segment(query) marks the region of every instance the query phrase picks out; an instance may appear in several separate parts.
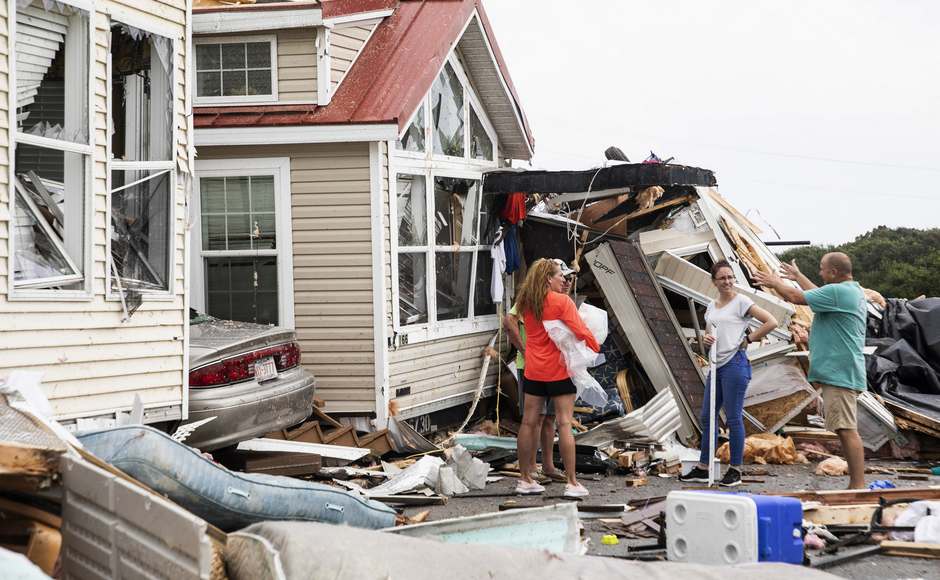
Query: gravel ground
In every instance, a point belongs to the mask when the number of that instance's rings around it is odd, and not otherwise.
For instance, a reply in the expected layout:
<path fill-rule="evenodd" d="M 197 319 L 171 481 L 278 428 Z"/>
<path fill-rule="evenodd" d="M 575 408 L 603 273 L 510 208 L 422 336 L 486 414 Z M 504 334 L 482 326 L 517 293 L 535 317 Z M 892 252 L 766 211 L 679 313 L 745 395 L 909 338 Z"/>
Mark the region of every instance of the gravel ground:
<path fill-rule="evenodd" d="M 518 499 L 513 493 L 515 480 L 510 477 L 487 485 L 485 491 L 475 493 L 506 494 L 502 497 L 458 497 L 450 499 L 446 505 L 407 509 L 406 514 L 410 516 L 430 508 L 430 521 L 498 511 L 499 504 L 508 500 L 516 499 L 534 507 L 562 501 L 563 485 L 556 483 L 548 486 L 543 497 Z M 877 555 L 829 568 L 828 572 L 844 578 L 893 580 L 912 579 L 940 579 L 940 560 L 893 557 Z M 813 474 L 814 464 L 786 466 L 766 466 L 771 476 L 749 476 L 765 482 L 739 486 L 738 491 L 771 492 L 790 490 L 817 490 L 846 488 L 848 477 L 826 477 Z M 592 492 L 588 502 L 592 504 L 623 503 L 629 500 L 666 495 L 669 491 L 685 487 L 674 478 L 650 477 L 648 485 L 638 488 L 626 488 L 623 475 L 599 476 L 585 475 L 580 480 Z M 616 556 L 625 554 L 629 544 L 648 544 L 655 540 L 622 540 L 618 546 L 601 545 L 601 536 L 605 533 L 601 522 L 584 519 L 585 532 L 590 539 L 588 554 L 600 556 Z M 898 487 L 914 487 L 928 485 L 940 485 L 940 477 L 932 477 L 930 482 L 894 481 Z M 866 480 L 889 479 L 886 475 L 869 475 Z M 871 465 L 890 466 L 888 462 L 878 462 Z"/>

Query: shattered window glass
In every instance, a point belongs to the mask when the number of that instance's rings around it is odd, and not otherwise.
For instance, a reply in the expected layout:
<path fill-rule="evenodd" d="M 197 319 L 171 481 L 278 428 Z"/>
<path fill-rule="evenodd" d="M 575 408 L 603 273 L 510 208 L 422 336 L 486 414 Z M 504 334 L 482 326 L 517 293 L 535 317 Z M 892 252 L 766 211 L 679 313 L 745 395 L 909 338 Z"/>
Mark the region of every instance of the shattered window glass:
<path fill-rule="evenodd" d="M 278 290 L 277 259 L 273 256 L 257 257 L 240 256 L 236 257 L 209 257 L 205 259 L 207 291 L 207 313 L 218 318 L 263 324 L 278 324 Z"/>
<path fill-rule="evenodd" d="M 209 44 L 201 43 L 196 45 L 196 75 L 197 97 L 218 97 L 268 95 L 273 95 L 271 52 L 271 41 L 245 42 Z"/>
<path fill-rule="evenodd" d="M 476 275 L 474 306 L 474 315 L 476 316 L 496 314 L 496 303 L 492 302 L 491 286 L 493 274 L 493 260 L 488 250 L 480 250 L 478 253 L 478 259 Z"/>
<path fill-rule="evenodd" d="M 425 253 L 400 252 L 398 256 L 399 319 L 401 325 L 419 324 L 428 322 L 427 292 L 426 280 L 427 276 L 427 259 Z"/>
<path fill-rule="evenodd" d="M 426 200 L 426 180 L 423 176 L 399 174 L 397 184 L 397 206 L 398 242 L 400 246 L 425 246 L 427 238 L 426 217 L 427 213 Z"/>
<path fill-rule="evenodd" d="M 22 1 L 17 3 L 15 57 L 17 88 L 16 115 L 17 131 L 31 135 L 73 143 L 89 144 L 88 89 L 89 78 L 88 27 L 88 12 L 65 4 L 38 0 L 24 6 Z M 80 41 L 65 43 L 67 38 L 74 37 Z M 68 85 L 68 100 L 64 97 Z"/>
<path fill-rule="evenodd" d="M 493 143 L 472 106 L 469 111 L 470 115 L 470 155 L 472 159 L 483 160 L 493 160 Z"/>
<path fill-rule="evenodd" d="M 409 125 L 402 137 L 397 141 L 396 145 L 398 149 L 407 151 L 420 152 L 425 151 L 425 108 L 423 104 L 416 113 L 414 119 Z"/>
<path fill-rule="evenodd" d="M 463 158 L 465 153 L 464 136 L 464 115 L 465 103 L 462 84 L 449 62 L 444 67 L 432 86 L 431 93 L 431 100 L 433 127 L 433 145 L 435 153 Z"/>
<path fill-rule="evenodd" d="M 276 225 L 274 179 L 272 175 L 205 177 L 200 178 L 203 250 L 276 250 Z"/>
<path fill-rule="evenodd" d="M 479 197 L 478 188 L 478 182 L 473 180 L 444 177 L 435 177 L 434 184 L 435 221 L 434 225 L 436 246 L 463 246 L 476 244 L 476 233 Z"/>
<path fill-rule="evenodd" d="M 160 291 L 169 289 L 169 282 L 172 234 L 172 195 L 171 172 L 167 170 L 112 170 L 111 213 L 111 256 L 121 281 L 112 280 L 112 288 Z"/>
<path fill-rule="evenodd" d="M 464 318 L 469 317 L 469 300 L 472 264 L 475 252 L 471 251 L 447 252 L 438 251 L 436 255 L 437 309 L 437 320 L 448 320 Z"/>
<path fill-rule="evenodd" d="M 111 28 L 112 88 L 113 99 L 111 113 L 113 131 L 112 138 L 112 155 L 114 159 L 128 161 L 172 160 L 172 119 L 173 113 L 172 90 L 172 43 L 170 39 L 119 23 L 114 23 Z"/>

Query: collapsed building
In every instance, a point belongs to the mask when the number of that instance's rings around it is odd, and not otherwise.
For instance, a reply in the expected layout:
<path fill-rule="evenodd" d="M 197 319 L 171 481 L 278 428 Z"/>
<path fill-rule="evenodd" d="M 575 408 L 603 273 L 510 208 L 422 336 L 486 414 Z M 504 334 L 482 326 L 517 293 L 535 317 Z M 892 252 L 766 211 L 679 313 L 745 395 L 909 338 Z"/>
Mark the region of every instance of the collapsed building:
<path fill-rule="evenodd" d="M 616 163 L 583 171 L 536 171 L 498 170 L 486 174 L 483 193 L 506 198 L 506 206 L 524 201 L 528 211 L 523 222 L 507 226 L 519 230 L 507 238 L 518 239 L 523 259 L 519 276 L 524 273 L 524 264 L 542 257 L 564 258 L 577 272 L 576 299 L 608 310 L 612 338 L 602 347 L 607 362 L 591 370 L 613 402 L 581 419 L 594 421 L 638 409 L 663 390 L 673 393 L 681 418 L 680 439 L 688 446 L 700 436 L 699 412 L 702 407 L 707 359 L 702 339 L 705 307 L 718 295 L 708 271 L 719 260 L 727 260 L 734 271 L 738 289 L 774 315 L 780 325 L 760 344 L 751 344 L 747 351 L 754 373 L 743 405 L 747 434 L 784 432 L 809 441 L 825 436 L 806 417 L 816 412 L 817 392 L 807 380 L 808 338 L 813 316 L 808 306 L 794 305 L 755 284 L 753 273 L 778 270 L 781 261 L 760 238 L 763 231 L 718 193 L 716 177 L 711 170 L 659 162 L 634 164 Z M 860 433 L 867 448 L 874 452 L 891 441 L 902 447 L 909 443 L 880 397 L 867 392 L 860 399 Z M 938 426 L 912 405 L 896 398 L 890 402 L 893 411 L 914 418 L 921 434 L 937 436 L 923 425 Z M 877 292 L 868 291 L 870 318 L 880 320 L 885 302 Z M 874 356 L 874 346 L 866 348 L 866 355 Z"/>

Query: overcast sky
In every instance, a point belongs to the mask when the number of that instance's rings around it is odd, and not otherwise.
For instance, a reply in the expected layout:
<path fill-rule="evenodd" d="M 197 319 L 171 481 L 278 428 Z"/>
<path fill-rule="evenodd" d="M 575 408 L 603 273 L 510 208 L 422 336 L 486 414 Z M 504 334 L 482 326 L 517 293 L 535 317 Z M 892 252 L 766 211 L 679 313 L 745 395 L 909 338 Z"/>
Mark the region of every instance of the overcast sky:
<path fill-rule="evenodd" d="M 616 144 L 634 161 L 642 161 L 652 148 L 661 158 L 675 156 L 675 162 L 715 170 L 722 194 L 759 224 L 770 223 L 785 240 L 809 239 L 816 243 L 842 243 L 879 225 L 940 228 L 940 0 L 721 1 L 713 0 L 600 1 L 582 0 L 483 0 L 536 139 L 535 168 L 580 169 L 600 165 L 605 147 Z M 767 227 L 763 239 L 775 238 Z"/>

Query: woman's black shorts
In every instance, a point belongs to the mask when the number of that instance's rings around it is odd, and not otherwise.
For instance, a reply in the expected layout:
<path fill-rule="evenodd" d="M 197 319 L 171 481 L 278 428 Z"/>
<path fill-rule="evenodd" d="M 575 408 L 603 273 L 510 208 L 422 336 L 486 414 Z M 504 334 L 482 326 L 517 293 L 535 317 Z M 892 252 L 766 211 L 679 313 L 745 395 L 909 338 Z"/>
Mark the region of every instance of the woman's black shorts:
<path fill-rule="evenodd" d="M 555 397 L 564 395 L 575 394 L 578 390 L 570 378 L 556 381 L 539 381 L 525 378 L 523 385 L 523 389 L 525 393 L 535 396 L 544 397 Z"/>

